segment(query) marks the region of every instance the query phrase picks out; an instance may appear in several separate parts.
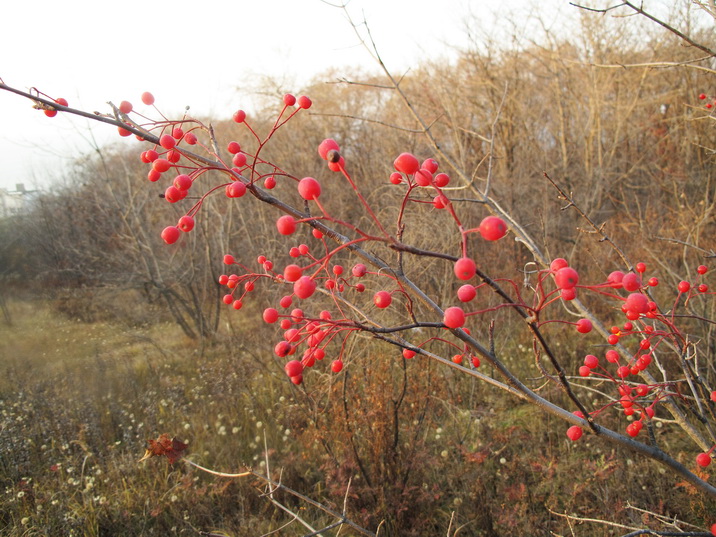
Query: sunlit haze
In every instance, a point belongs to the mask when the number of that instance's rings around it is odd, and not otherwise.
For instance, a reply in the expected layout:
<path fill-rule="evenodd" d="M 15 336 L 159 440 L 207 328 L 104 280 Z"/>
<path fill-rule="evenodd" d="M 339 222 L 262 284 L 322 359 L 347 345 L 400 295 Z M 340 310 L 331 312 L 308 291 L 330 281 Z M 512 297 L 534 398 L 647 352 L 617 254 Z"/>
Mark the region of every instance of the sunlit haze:
<path fill-rule="evenodd" d="M 278 90 L 297 92 L 310 80 L 331 69 L 347 71 L 352 68 L 375 69 L 375 63 L 355 33 L 344 11 L 319 0 L 212 1 L 208 2 L 101 2 L 82 0 L 61 4 L 42 1 L 29 3 L 19 2 L 4 10 L 0 45 L 3 51 L 0 76 L 6 84 L 24 90 L 35 87 L 54 98 L 65 97 L 72 106 L 91 111 L 108 112 L 107 101 L 129 100 L 139 106 L 142 91 L 152 91 L 158 107 L 167 114 L 178 114 L 188 105 L 195 116 L 225 117 L 238 107 L 250 108 L 251 90 L 270 77 Z M 487 32 L 502 20 L 517 25 L 528 15 L 529 0 L 484 1 L 452 0 L 351 0 L 347 10 L 356 23 L 365 20 L 388 68 L 402 73 L 426 59 L 450 58 L 457 48 L 469 47 L 468 26 Z M 30 102 L 12 94 L 0 92 L 0 188 L 13 189 L 21 182 L 28 188 L 49 188 L 68 162 L 92 151 L 93 143 L 105 144 L 116 139 L 116 130 L 63 114 L 51 119 L 32 109 Z M 541 1 L 540 10 L 550 6 L 571 9 L 566 0 Z"/>

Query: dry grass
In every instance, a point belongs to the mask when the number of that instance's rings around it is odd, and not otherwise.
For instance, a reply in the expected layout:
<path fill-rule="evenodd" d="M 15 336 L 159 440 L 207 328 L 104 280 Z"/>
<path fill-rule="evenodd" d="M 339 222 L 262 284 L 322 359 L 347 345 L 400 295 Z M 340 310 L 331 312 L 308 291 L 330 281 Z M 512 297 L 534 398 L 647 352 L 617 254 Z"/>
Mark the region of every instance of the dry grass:
<path fill-rule="evenodd" d="M 244 464 L 263 469 L 265 435 L 275 478 L 333 507 L 340 506 L 349 477 L 352 481 L 349 510 L 350 518 L 373 529 L 382 521 L 388 535 L 444 535 L 452 517 L 465 526 L 461 535 L 498 535 L 508 531 L 544 535 L 566 529 L 565 522 L 547 509 L 594 517 L 609 511 L 615 521 L 644 526 L 641 515 L 627 507 L 629 503 L 698 523 L 714 508 L 675 486 L 672 479 L 642 461 L 629 459 L 594 440 L 580 447 L 566 445 L 561 424 L 544 423 L 533 408 L 522 406 L 423 362 L 407 362 L 407 377 L 398 357 L 354 354 L 345 374 L 338 377 L 315 371 L 300 390 L 286 381 L 279 365 L 242 351 L 235 338 L 209 348 L 202 356 L 174 325 L 159 324 L 141 329 L 126 329 L 116 322 L 81 323 L 60 316 L 43 302 L 12 302 L 14 327 L 1 326 L 0 439 L 0 524 L 8 536 L 49 535 L 197 535 L 201 531 L 224 530 L 230 535 L 262 535 L 289 520 L 270 506 L 248 482 L 235 482 L 204 476 L 178 462 L 174 467 L 157 458 L 138 465 L 147 439 L 164 431 L 188 441 L 191 460 L 221 470 L 237 470 Z M 675 490 L 667 502 L 655 503 L 649 491 L 656 486 Z M 320 527 L 321 515 L 283 498 Z M 407 382 L 407 395 L 396 412 L 392 412 L 403 382 Z M 589 525 L 580 535 L 607 535 L 599 526 Z M 293 524 L 279 534 L 303 535 L 302 528 Z"/>

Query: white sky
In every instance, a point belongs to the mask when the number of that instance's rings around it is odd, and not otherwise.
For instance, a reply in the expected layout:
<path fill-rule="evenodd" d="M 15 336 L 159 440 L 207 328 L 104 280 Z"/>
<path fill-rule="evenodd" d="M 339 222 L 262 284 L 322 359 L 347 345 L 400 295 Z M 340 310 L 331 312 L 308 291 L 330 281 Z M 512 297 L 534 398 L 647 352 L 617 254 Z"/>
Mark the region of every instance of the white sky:
<path fill-rule="evenodd" d="M 226 116 L 251 101 L 236 89 L 250 86 L 257 76 L 272 76 L 286 81 L 285 90 L 300 93 L 300 84 L 331 67 L 373 66 L 372 60 L 356 38 L 343 12 L 319 0 L 227 0 L 121 1 L 86 0 L 13 2 L 5 4 L 0 25 L 0 76 L 7 85 L 23 89 L 33 86 L 54 97 L 66 97 L 72 107 L 108 112 L 106 101 L 130 100 L 139 109 L 141 92 L 152 91 L 162 112 L 178 114 L 189 104 L 194 115 Z M 366 19 L 387 66 L 397 72 L 416 65 L 422 59 L 450 55 L 451 47 L 466 47 L 466 20 L 475 21 L 488 32 L 497 23 L 492 13 L 499 9 L 501 21 L 519 24 L 528 16 L 533 0 L 351 0 L 349 10 L 356 20 Z M 102 142 L 119 139 L 113 128 L 62 115 L 48 119 L 22 98 L 0 90 L 0 187 L 14 190 L 16 182 L 31 188 L 47 188 L 68 162 L 91 149 L 85 138 L 92 135 Z M 563 11 L 572 9 L 566 0 L 540 0 L 540 10 L 558 6 Z M 558 25 L 553 14 L 546 21 Z"/>

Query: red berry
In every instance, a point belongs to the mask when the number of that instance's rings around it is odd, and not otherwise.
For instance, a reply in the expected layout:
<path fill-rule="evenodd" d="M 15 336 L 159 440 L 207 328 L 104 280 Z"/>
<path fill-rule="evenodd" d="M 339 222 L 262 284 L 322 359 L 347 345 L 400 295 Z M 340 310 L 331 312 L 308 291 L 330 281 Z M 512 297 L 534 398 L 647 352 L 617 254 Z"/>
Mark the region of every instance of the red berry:
<path fill-rule="evenodd" d="M 290 215 L 284 215 L 277 220 L 276 225 L 279 233 L 283 235 L 291 235 L 296 229 L 296 222 L 294 218 Z"/>
<path fill-rule="evenodd" d="M 299 385 L 301 384 L 303 380 L 303 376 L 302 375 L 298 375 L 296 376 L 290 377 L 291 382 L 295 385 Z"/>
<path fill-rule="evenodd" d="M 702 467 L 708 467 L 711 463 L 711 458 L 709 454 L 707 453 L 699 453 L 701 454 L 697 455 L 696 460 L 697 464 Z"/>
<path fill-rule="evenodd" d="M 403 357 L 406 359 L 412 359 L 416 354 L 416 352 L 412 350 L 408 349 L 404 349 L 402 352 Z"/>
<path fill-rule="evenodd" d="M 302 374 L 304 368 L 300 360 L 290 360 L 284 366 L 286 374 L 290 377 L 294 377 Z"/>
<path fill-rule="evenodd" d="M 707 273 L 708 269 L 705 265 L 701 265 L 697 267 L 697 270 L 698 274 L 703 275 Z"/>
<path fill-rule="evenodd" d="M 625 304 L 628 311 L 632 311 L 640 314 L 645 313 L 649 310 L 648 303 L 648 298 L 644 295 L 640 293 L 631 293 L 627 298 Z"/>
<path fill-rule="evenodd" d="M 332 150 L 336 151 L 340 151 L 340 148 L 338 144 L 335 140 L 328 138 L 330 139 L 325 139 L 319 144 L 318 149 L 319 156 L 324 160 L 327 160 L 328 156 L 327 157 L 328 152 Z"/>
<path fill-rule="evenodd" d="M 444 315 L 443 321 L 446 327 L 453 329 L 459 328 L 463 326 L 465 322 L 465 314 L 461 307 L 453 306 L 455 307 L 450 307 L 445 310 Z"/>
<path fill-rule="evenodd" d="M 457 294 L 458 299 L 462 302 L 468 302 L 474 299 L 476 295 L 476 291 L 474 286 L 469 284 L 465 284 L 458 289 Z"/>
<path fill-rule="evenodd" d="M 403 173 L 407 175 L 413 175 L 418 171 L 419 167 L 419 162 L 417 158 L 413 155 L 409 153 L 402 153 L 395 159 L 394 164 L 395 169 L 399 172 Z"/>
<path fill-rule="evenodd" d="M 481 363 L 480 359 L 476 356 L 472 356 L 471 360 L 472 362 L 473 367 L 476 368 L 480 367 Z"/>
<path fill-rule="evenodd" d="M 624 277 L 624 273 L 620 271 L 614 271 L 608 275 L 607 282 L 614 288 L 621 288 Z"/>
<path fill-rule="evenodd" d="M 284 279 L 288 282 L 296 282 L 302 275 L 302 268 L 294 264 L 290 264 L 285 267 L 284 272 Z"/>
<path fill-rule="evenodd" d="M 264 187 L 269 190 L 273 189 L 276 185 L 276 181 L 274 176 L 268 176 L 264 181 Z"/>
<path fill-rule="evenodd" d="M 391 183 L 396 185 L 401 184 L 403 180 L 402 178 L 402 174 L 398 172 L 394 172 L 390 175 L 389 179 Z"/>
<path fill-rule="evenodd" d="M 678 289 L 680 293 L 688 293 L 691 288 L 691 286 L 689 282 L 685 281 L 681 281 L 678 285 Z"/>
<path fill-rule="evenodd" d="M 171 135 L 167 134 L 163 134 L 160 138 L 160 145 L 166 149 L 172 149 L 176 145 L 176 141 Z"/>
<path fill-rule="evenodd" d="M 246 117 L 246 113 L 242 110 L 237 110 L 233 115 L 233 120 L 237 123 L 242 123 L 245 121 Z"/>
<path fill-rule="evenodd" d="M 392 303 L 392 297 L 390 293 L 386 291 L 380 291 L 375 294 L 373 300 L 376 307 L 383 309 L 387 308 Z"/>
<path fill-rule="evenodd" d="M 294 106 L 296 102 L 296 98 L 294 95 L 290 94 L 285 94 L 283 98 L 283 101 L 286 106 Z"/>
<path fill-rule="evenodd" d="M 193 183 L 191 177 L 185 174 L 181 174 L 174 178 L 173 185 L 174 187 L 181 191 L 185 191 L 189 190 Z"/>
<path fill-rule="evenodd" d="M 315 292 L 316 286 L 316 282 L 308 276 L 301 276 L 294 284 L 294 292 L 299 298 L 304 299 L 309 298 Z"/>
<path fill-rule="evenodd" d="M 345 169 L 345 161 L 344 157 L 341 156 L 338 161 L 338 162 L 329 161 L 328 164 L 328 168 L 332 171 L 336 172 L 340 172 L 343 169 Z"/>
<path fill-rule="evenodd" d="M 184 139 L 188 145 L 194 145 L 196 144 L 198 140 L 195 134 L 191 132 L 189 132 L 185 134 Z"/>
<path fill-rule="evenodd" d="M 697 289 L 700 293 L 704 293 L 708 292 L 709 287 L 705 284 L 702 284 L 698 285 Z"/>
<path fill-rule="evenodd" d="M 367 272 L 367 268 L 364 264 L 358 263 L 352 269 L 352 275 L 359 278 L 364 276 Z"/>
<path fill-rule="evenodd" d="M 611 363 L 618 363 L 619 359 L 619 355 L 617 351 L 612 350 L 608 350 L 605 354 L 606 360 Z"/>
<path fill-rule="evenodd" d="M 567 430 L 567 434 L 568 438 L 572 441 L 576 441 L 579 440 L 582 436 L 583 435 L 583 431 L 581 427 L 574 425 L 576 426 L 572 426 Z"/>
<path fill-rule="evenodd" d="M 150 106 L 155 103 L 155 99 L 151 92 L 144 92 L 141 96 L 141 100 L 145 105 Z"/>
<path fill-rule="evenodd" d="M 642 262 L 640 262 L 636 264 L 635 269 L 638 273 L 644 273 L 646 270 L 646 265 Z"/>
<path fill-rule="evenodd" d="M 420 168 L 415 174 L 415 181 L 417 185 L 422 187 L 426 187 L 430 185 L 432 181 L 432 174 L 427 170 Z"/>
<path fill-rule="evenodd" d="M 555 275 L 555 281 L 558 288 L 563 289 L 569 289 L 574 288 L 577 284 L 579 280 L 579 276 L 576 270 L 570 267 L 565 267 L 558 270 Z"/>
<path fill-rule="evenodd" d="M 246 192 L 246 185 L 239 181 L 238 181 L 226 186 L 226 196 L 230 198 L 238 198 L 244 196 Z"/>
<path fill-rule="evenodd" d="M 178 226 L 181 231 L 186 232 L 190 232 L 194 227 L 195 223 L 194 218 L 188 215 L 184 215 L 179 219 Z"/>
<path fill-rule="evenodd" d="M 168 244 L 173 244 L 179 239 L 180 235 L 180 230 L 175 226 L 169 226 L 164 229 L 161 234 L 162 239 Z"/>
<path fill-rule="evenodd" d="M 701 100 L 705 100 L 707 97 L 708 96 L 704 93 L 700 93 L 699 95 L 699 99 Z"/>
<path fill-rule="evenodd" d="M 119 135 L 123 137 L 127 137 L 131 135 L 132 133 L 131 131 L 127 129 L 122 127 L 118 127 L 118 131 Z M 45 111 L 45 112 L 47 116 L 48 111 Z"/>
<path fill-rule="evenodd" d="M 476 264 L 471 258 L 467 257 L 459 258 L 455 263 L 454 268 L 454 272 L 457 278 L 464 280 L 469 280 L 475 275 L 476 271 Z"/>
<path fill-rule="evenodd" d="M 240 152 L 241 151 L 241 147 L 239 143 L 235 141 L 231 141 L 227 146 L 227 151 L 232 154 L 234 155 Z"/>
<path fill-rule="evenodd" d="M 299 181 L 298 187 L 298 191 L 301 197 L 305 200 L 312 200 L 316 199 L 320 196 L 321 192 L 321 187 L 318 181 L 311 177 L 305 177 Z"/>
<path fill-rule="evenodd" d="M 429 158 L 422 163 L 421 168 L 425 169 L 431 173 L 432 174 L 434 174 L 437 170 L 439 166 L 438 162 L 435 159 Z"/>
<path fill-rule="evenodd" d="M 587 333 L 591 332 L 592 328 L 592 324 L 590 320 L 586 319 L 580 319 L 576 324 L 576 328 L 578 332 L 586 334 Z"/>
<path fill-rule="evenodd" d="M 450 178 L 447 174 L 443 173 L 438 173 L 434 178 L 434 185 L 440 188 L 446 187 L 449 183 L 450 182 Z"/>
<path fill-rule="evenodd" d="M 479 231 L 483 238 L 489 241 L 494 241 L 504 237 L 507 231 L 507 227 L 505 223 L 501 218 L 494 216 L 487 216 L 481 223 L 479 227 Z"/>
<path fill-rule="evenodd" d="M 582 365 L 584 366 L 580 366 L 579 371 L 578 370 L 580 376 L 585 377 L 589 377 L 591 374 L 591 370 L 589 367 Z"/>
<path fill-rule="evenodd" d="M 235 154 L 232 160 L 233 165 L 238 168 L 241 168 L 245 166 L 247 161 L 247 158 L 245 154 L 241 152 Z"/>
<path fill-rule="evenodd" d="M 120 105 L 119 106 L 119 110 L 124 114 L 129 114 L 133 110 L 133 106 L 130 102 L 126 101 L 121 101 Z"/>
<path fill-rule="evenodd" d="M 622 286 L 626 291 L 631 292 L 638 290 L 642 287 L 642 283 L 640 278 L 637 274 L 633 273 L 628 273 L 623 276 L 622 282 Z"/>
<path fill-rule="evenodd" d="M 175 203 L 183 199 L 182 192 L 172 185 L 168 187 L 165 191 L 164 196 L 167 201 L 171 203 Z"/>
<path fill-rule="evenodd" d="M 312 106 L 312 102 L 310 98 L 304 95 L 301 95 L 297 100 L 298 107 L 302 109 L 308 109 Z"/>
<path fill-rule="evenodd" d="M 650 287 L 654 287 L 658 285 L 659 284 L 659 280 L 655 277 L 651 277 L 647 282 Z"/>
<path fill-rule="evenodd" d="M 561 269 L 569 266 L 568 262 L 564 259 L 562 258 L 556 258 L 551 262 L 550 267 L 550 271 L 554 273 L 555 273 Z"/>
<path fill-rule="evenodd" d="M 181 158 L 181 153 L 175 150 L 171 150 L 167 152 L 166 158 L 172 163 L 177 163 Z"/>
<path fill-rule="evenodd" d="M 171 168 L 171 163 L 167 160 L 163 158 L 159 158 L 154 161 L 152 165 L 153 169 L 160 173 L 165 172 Z"/>
<path fill-rule="evenodd" d="M 590 369 L 594 369 L 599 366 L 598 365 L 598 359 L 596 356 L 592 355 L 586 355 L 584 361 L 584 365 L 590 368 Z"/>
<path fill-rule="evenodd" d="M 569 301 L 574 300 L 576 297 L 576 293 L 575 289 L 562 289 L 560 292 L 560 296 L 562 300 Z"/>
<path fill-rule="evenodd" d="M 335 373 L 339 373 L 343 368 L 343 362 L 340 360 L 336 360 L 332 362 L 331 366 L 331 370 Z"/>
<path fill-rule="evenodd" d="M 442 209 L 446 207 L 448 203 L 448 200 L 444 195 L 440 194 L 433 198 L 433 206 L 437 209 Z"/>

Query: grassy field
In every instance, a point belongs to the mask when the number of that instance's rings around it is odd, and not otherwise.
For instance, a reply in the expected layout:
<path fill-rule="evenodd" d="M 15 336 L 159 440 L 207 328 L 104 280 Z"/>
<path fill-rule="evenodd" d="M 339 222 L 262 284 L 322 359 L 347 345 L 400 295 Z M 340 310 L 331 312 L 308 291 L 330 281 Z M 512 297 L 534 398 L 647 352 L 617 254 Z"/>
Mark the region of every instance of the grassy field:
<path fill-rule="evenodd" d="M 287 382 L 281 368 L 268 353 L 239 334 L 221 336 L 202 349 L 169 323 L 132 328 L 115 321 L 81 322 L 63 317 L 46 302 L 15 302 L 10 305 L 14 325 L 0 327 L 0 479 L 0 527 L 6 536 L 195 535 L 262 535 L 286 525 L 291 519 L 262 498 L 258 482 L 210 477 L 180 462 L 170 466 L 163 457 L 140 462 L 148 439 L 165 432 L 189 443 L 188 457 L 199 464 L 222 471 L 236 471 L 248 465 L 263 472 L 268 454 L 272 477 L 339 511 L 350 479 L 348 513 L 353 520 L 374 530 L 382 522 L 382 535 L 445 535 L 451 526 L 454 535 L 569 534 L 569 524 L 555 512 L 587 517 L 607 511 L 627 527 L 655 524 L 656 518 L 632 508 L 638 507 L 698 524 L 713 509 L 662 472 L 595 442 L 576 449 L 565 440 L 562 425 L 537 416 L 534 409 L 485 391 L 434 366 L 403 362 L 391 356 L 357 356 L 341 377 L 315 371 L 300 389 Z M 318 528 L 332 521 L 303 503 L 284 496 L 281 500 Z M 571 523 L 576 535 L 611 535 L 609 527 Z M 673 489 L 669 503 L 650 501 L 652 486 Z M 304 536 L 307 530 L 294 522 L 275 534 Z"/>

